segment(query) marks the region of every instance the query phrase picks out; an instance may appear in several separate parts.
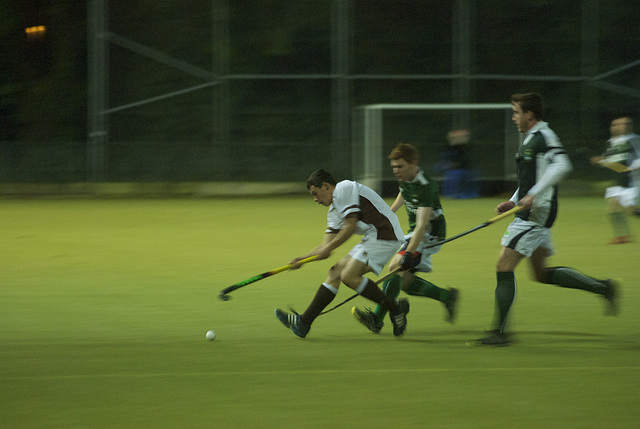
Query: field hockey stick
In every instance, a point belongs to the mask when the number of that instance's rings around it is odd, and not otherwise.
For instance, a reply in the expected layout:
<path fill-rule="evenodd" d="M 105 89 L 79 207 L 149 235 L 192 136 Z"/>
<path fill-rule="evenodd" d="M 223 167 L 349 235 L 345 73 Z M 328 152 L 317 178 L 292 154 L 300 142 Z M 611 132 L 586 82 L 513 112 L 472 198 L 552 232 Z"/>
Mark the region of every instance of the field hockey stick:
<path fill-rule="evenodd" d="M 602 167 L 607 168 L 618 173 L 627 172 L 631 170 L 625 165 L 621 163 L 617 162 L 609 162 L 605 160 L 607 159 L 603 159 L 596 164 Z M 583 147 L 576 149 L 576 152 L 585 157 L 589 161 L 593 163 L 592 159 L 594 156 L 592 150 L 586 147 Z"/>
<path fill-rule="evenodd" d="M 471 233 L 485 227 L 521 210 L 524 208 L 520 206 L 516 206 L 510 210 L 496 216 L 477 226 L 457 235 L 445 240 L 426 246 L 425 249 L 439 246 Z M 350 297 L 328 310 L 322 312 L 321 315 L 322 315 L 334 310 L 360 295 L 356 293 Z M 401 270 L 401 266 L 391 271 L 381 278 L 374 283 L 377 285 L 383 282 L 388 278 Z"/>
<path fill-rule="evenodd" d="M 600 165 L 604 167 L 612 170 L 618 173 L 621 173 L 630 171 L 630 169 L 625 165 L 618 162 L 608 162 L 603 160 L 598 163 L 598 165 Z"/>
<path fill-rule="evenodd" d="M 355 298 L 360 295 L 357 293 L 331 308 L 320 313 L 320 315 L 323 315 L 336 309 Z M 375 281 L 375 284 L 378 285 L 385 281 L 387 279 L 401 270 L 401 267 L 397 267 L 397 268 L 387 273 L 387 274 L 380 278 Z"/>
<path fill-rule="evenodd" d="M 227 301 L 230 299 L 229 293 L 250 284 L 290 269 L 295 266 L 301 265 L 312 261 L 316 259 L 317 255 L 316 255 L 298 261 L 296 264 L 291 264 L 280 267 L 257 275 L 240 282 L 232 285 L 225 288 L 219 292 L 218 297 L 220 300 Z"/>
<path fill-rule="evenodd" d="M 521 206 L 515 206 L 515 207 L 488 220 L 468 230 L 458 234 L 449 238 L 425 247 L 426 248 L 430 248 L 439 246 L 457 239 L 490 225 L 510 215 L 522 210 L 524 208 Z"/>

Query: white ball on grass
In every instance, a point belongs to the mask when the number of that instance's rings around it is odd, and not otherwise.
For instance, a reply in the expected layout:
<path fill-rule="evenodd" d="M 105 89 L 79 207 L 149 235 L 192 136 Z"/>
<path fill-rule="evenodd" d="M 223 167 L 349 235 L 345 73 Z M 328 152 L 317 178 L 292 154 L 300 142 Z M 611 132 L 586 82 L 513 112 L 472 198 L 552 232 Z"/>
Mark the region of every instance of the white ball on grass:
<path fill-rule="evenodd" d="M 216 333 L 212 330 L 209 330 L 206 334 L 206 339 L 208 339 L 210 341 L 214 341 L 216 337 Z"/>

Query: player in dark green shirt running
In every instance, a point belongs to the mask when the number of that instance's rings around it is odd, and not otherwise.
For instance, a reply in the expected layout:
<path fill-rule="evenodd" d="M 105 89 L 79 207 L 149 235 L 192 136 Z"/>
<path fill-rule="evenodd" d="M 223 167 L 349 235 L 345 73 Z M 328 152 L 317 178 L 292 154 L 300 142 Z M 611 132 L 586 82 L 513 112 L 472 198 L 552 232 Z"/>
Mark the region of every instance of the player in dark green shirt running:
<path fill-rule="evenodd" d="M 617 311 L 617 283 L 611 279 L 599 280 L 586 275 L 570 267 L 548 267 L 545 260 L 555 252 L 550 233 L 558 212 L 558 198 L 557 185 L 572 169 L 571 163 L 558 137 L 543 120 L 544 105 L 542 97 L 538 93 L 512 94 L 511 100 L 513 115 L 512 119 L 520 133 L 524 134 L 524 139 L 520 145 L 516 157 L 518 176 L 518 187 L 510 200 L 500 203 L 495 210 L 501 214 L 519 205 L 523 208 L 508 227 L 501 240 L 502 248 L 496 266 L 495 312 L 493 326 L 487 336 L 478 340 L 477 344 L 488 346 L 505 346 L 512 341 L 507 332 L 507 323 L 516 294 L 516 280 L 514 272 L 519 263 L 525 258 L 529 260 L 533 279 L 541 283 L 587 291 L 601 296 L 607 300 L 607 314 L 615 315 Z"/>
<path fill-rule="evenodd" d="M 424 173 L 418 165 L 419 155 L 415 147 L 408 144 L 398 144 L 388 157 L 395 176 L 399 183 L 400 192 L 390 209 L 395 212 L 405 204 L 409 220 L 409 230 L 401 250 L 391 261 L 389 269 L 393 270 L 399 266 L 403 269 L 402 275 L 394 275 L 384 282 L 383 291 L 389 298 L 396 299 L 402 289 L 409 295 L 432 298 L 443 303 L 447 311 L 446 317 L 449 322 L 454 321 L 458 292 L 455 288 L 443 289 L 417 276 L 416 272 L 432 272 L 431 256 L 439 251 L 442 246 L 428 247 L 445 239 L 446 232 L 446 223 L 440 201 L 438 184 Z M 374 333 L 380 333 L 387 310 L 379 305 L 375 310 L 352 308 L 352 313 L 356 319 Z"/>

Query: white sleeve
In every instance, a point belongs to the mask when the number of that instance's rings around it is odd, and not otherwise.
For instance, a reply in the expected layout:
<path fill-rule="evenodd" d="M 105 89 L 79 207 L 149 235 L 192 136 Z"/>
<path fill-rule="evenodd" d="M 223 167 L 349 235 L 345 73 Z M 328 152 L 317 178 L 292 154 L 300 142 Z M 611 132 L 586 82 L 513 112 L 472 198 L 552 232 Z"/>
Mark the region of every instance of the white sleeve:
<path fill-rule="evenodd" d="M 331 205 L 328 212 L 327 219 L 327 226 L 326 233 L 335 233 L 341 229 L 342 229 L 342 224 L 340 216 L 337 213 L 335 207 Z"/>
<path fill-rule="evenodd" d="M 360 204 L 359 185 L 357 182 L 344 180 L 344 181 L 339 182 L 334 191 L 334 197 L 333 202 L 339 216 L 343 219 L 349 214 L 361 211 Z"/>
<path fill-rule="evenodd" d="M 518 200 L 518 198 L 517 198 L 519 190 L 519 187 L 518 187 L 510 199 L 510 201 L 514 202 L 517 206 Z"/>
<path fill-rule="evenodd" d="M 570 172 L 572 171 L 572 165 L 569 158 L 564 151 L 563 152 L 552 154 L 550 158 L 550 163 L 543 174 L 533 187 L 529 190 L 528 194 L 536 195 L 546 188 L 556 185 L 561 180 Z"/>

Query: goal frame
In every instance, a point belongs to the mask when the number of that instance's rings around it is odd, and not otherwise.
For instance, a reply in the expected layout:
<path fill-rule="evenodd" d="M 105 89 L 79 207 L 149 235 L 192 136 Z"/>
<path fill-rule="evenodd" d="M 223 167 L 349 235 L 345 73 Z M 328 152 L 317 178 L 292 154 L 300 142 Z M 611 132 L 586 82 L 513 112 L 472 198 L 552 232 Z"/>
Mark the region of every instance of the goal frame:
<path fill-rule="evenodd" d="M 507 180 L 513 179 L 516 173 L 513 158 L 521 139 L 513 136 L 517 134 L 511 121 L 512 113 L 512 105 L 507 103 L 383 103 L 355 106 L 352 112 L 352 121 L 354 125 L 352 136 L 352 173 L 355 180 L 374 189 L 377 193 L 382 193 L 385 166 L 384 161 L 387 157 L 383 154 L 384 140 L 384 112 L 392 110 L 450 110 L 452 113 L 456 111 L 483 110 L 504 110 L 505 114 L 503 136 L 504 134 L 504 175 L 498 179 Z M 357 144 L 359 138 L 363 142 L 362 146 Z M 363 124 L 357 127 L 358 122 Z"/>

